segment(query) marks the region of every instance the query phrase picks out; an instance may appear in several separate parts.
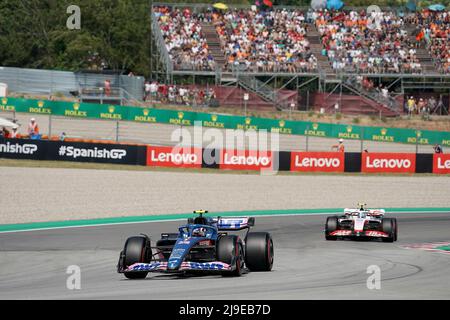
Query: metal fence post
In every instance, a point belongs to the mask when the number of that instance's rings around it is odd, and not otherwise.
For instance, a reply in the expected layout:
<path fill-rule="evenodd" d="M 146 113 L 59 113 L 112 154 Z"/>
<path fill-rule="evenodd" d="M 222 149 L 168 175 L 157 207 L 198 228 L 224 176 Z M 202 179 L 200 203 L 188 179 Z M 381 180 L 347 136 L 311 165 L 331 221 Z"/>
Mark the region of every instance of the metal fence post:
<path fill-rule="evenodd" d="M 309 124 L 306 129 L 306 152 L 310 151 L 309 150 Z"/>
<path fill-rule="evenodd" d="M 419 134 L 417 130 L 416 132 L 416 149 L 415 153 L 417 154 L 418 153 L 419 143 Z"/>
<path fill-rule="evenodd" d="M 361 146 L 361 153 L 363 153 L 364 149 L 364 127 L 361 127 L 361 140 L 360 138 Z"/>
<path fill-rule="evenodd" d="M 50 113 L 49 118 L 48 132 L 48 136 L 50 140 L 51 139 L 52 133 L 52 116 Z"/>
<path fill-rule="evenodd" d="M 118 120 L 116 123 L 116 142 L 119 142 L 119 127 L 120 125 Z"/>

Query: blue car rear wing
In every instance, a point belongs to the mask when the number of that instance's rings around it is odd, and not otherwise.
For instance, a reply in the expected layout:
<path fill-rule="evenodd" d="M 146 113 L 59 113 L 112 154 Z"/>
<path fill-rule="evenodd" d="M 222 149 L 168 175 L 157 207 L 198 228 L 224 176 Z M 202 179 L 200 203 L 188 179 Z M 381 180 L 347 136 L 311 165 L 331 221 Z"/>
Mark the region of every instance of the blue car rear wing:
<path fill-rule="evenodd" d="M 235 218 L 233 217 L 229 217 L 225 218 L 219 217 L 217 220 L 217 227 L 219 231 L 237 231 L 247 229 L 254 226 L 255 222 L 255 218 L 253 217 L 239 217 Z"/>

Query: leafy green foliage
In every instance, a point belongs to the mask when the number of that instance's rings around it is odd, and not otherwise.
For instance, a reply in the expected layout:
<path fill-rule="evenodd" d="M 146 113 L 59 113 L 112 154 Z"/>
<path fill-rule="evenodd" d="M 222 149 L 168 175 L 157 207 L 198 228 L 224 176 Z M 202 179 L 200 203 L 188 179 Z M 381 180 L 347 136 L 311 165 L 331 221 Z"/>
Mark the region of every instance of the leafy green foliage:
<path fill-rule="evenodd" d="M 64 0 L 1 0 L 0 5 L 0 44 L 0 64 L 6 66 L 58 69 L 66 70 L 99 69 L 102 63 L 115 70 L 128 70 L 143 74 L 148 69 L 149 61 L 150 31 L 149 0 L 78 0 L 77 4 L 81 9 L 81 30 L 68 30 L 66 22 L 70 15 L 66 12 L 67 8 L 74 1 Z"/>

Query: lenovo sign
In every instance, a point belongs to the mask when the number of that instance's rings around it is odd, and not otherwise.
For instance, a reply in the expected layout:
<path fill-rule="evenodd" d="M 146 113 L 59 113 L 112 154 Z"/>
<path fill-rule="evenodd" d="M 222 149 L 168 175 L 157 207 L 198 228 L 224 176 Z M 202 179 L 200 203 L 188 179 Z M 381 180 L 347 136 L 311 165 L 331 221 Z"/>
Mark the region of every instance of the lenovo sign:
<path fill-rule="evenodd" d="M 362 162 L 361 171 L 368 173 L 415 173 L 416 163 L 416 154 L 390 153 L 364 153 L 362 156 Z"/>
<path fill-rule="evenodd" d="M 450 174 L 450 154 L 434 154 L 433 157 L 433 173 L 438 174 Z"/>
<path fill-rule="evenodd" d="M 310 172 L 344 172 L 344 159 L 345 155 L 341 152 L 291 152 L 291 171 Z"/>
<path fill-rule="evenodd" d="M 235 150 L 221 150 L 221 154 L 220 169 L 243 170 L 253 170 L 272 169 L 273 159 L 273 155 L 271 151 Z"/>
<path fill-rule="evenodd" d="M 202 168 L 202 148 L 180 147 L 157 147 L 149 146 L 147 149 L 147 166 L 172 167 L 197 168 Z"/>

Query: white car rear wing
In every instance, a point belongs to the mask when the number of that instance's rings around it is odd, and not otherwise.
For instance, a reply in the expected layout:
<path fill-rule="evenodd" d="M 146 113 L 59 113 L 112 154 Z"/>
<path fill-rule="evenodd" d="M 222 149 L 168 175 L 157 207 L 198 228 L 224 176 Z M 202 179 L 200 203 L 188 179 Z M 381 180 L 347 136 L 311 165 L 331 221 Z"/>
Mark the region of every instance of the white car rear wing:
<path fill-rule="evenodd" d="M 364 211 L 368 212 L 369 215 L 379 216 L 383 216 L 385 213 L 385 209 L 367 209 Z M 360 210 L 359 209 L 351 208 L 345 208 L 344 210 L 344 214 L 347 215 L 356 215 L 358 214 Z"/>

